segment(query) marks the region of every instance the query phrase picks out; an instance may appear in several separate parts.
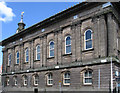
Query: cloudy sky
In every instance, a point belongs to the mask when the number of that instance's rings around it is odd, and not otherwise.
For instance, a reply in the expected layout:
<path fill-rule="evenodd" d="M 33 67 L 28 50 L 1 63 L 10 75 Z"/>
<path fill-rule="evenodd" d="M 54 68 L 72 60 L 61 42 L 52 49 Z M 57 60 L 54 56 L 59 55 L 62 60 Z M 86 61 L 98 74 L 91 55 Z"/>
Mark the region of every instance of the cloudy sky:
<path fill-rule="evenodd" d="M 5 39 L 16 33 L 16 30 L 18 26 L 17 24 L 20 22 L 21 12 L 25 11 L 24 15 L 24 19 L 23 20 L 26 25 L 26 27 L 24 28 L 26 28 L 33 25 L 34 24 L 39 22 L 51 16 L 68 8 L 78 3 L 76 2 L 4 2 L 0 0 L 0 41 Z M 0 46 L 0 66 L 2 63 L 2 51 L 1 53 L 2 48 Z"/>

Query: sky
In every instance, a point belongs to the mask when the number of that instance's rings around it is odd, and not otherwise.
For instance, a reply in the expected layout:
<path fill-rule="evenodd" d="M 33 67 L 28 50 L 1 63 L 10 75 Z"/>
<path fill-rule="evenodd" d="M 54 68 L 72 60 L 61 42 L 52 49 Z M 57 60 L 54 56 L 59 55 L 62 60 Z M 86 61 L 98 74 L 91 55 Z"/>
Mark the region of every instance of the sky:
<path fill-rule="evenodd" d="M 23 20 L 26 25 L 25 29 L 26 28 L 28 28 L 28 27 L 33 25 L 47 18 L 68 8 L 77 4 L 79 2 L 8 2 L 0 1 L 0 41 L 1 41 L 15 34 L 16 32 L 17 27 L 18 29 L 18 25 L 16 25 L 20 22 L 21 16 L 21 12 L 24 12 Z M 0 47 L 0 66 L 2 63 L 2 47 Z"/>

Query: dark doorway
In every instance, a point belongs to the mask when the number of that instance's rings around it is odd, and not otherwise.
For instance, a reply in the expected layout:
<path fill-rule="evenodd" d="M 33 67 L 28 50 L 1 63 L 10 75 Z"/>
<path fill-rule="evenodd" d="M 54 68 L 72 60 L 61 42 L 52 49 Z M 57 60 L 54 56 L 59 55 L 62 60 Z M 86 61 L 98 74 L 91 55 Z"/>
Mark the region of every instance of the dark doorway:
<path fill-rule="evenodd" d="M 34 90 L 34 93 L 38 93 L 38 89 L 36 87 Z"/>

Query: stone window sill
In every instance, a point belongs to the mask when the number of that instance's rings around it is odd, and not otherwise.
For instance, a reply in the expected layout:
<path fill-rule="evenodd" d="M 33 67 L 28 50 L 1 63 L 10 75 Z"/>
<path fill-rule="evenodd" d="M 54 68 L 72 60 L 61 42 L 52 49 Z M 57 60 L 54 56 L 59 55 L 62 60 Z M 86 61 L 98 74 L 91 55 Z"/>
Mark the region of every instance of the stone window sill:
<path fill-rule="evenodd" d="M 84 52 L 93 51 L 95 49 L 93 48 L 85 50 L 81 51 Z"/>
<path fill-rule="evenodd" d="M 71 53 L 67 54 L 63 54 L 63 56 L 69 56 L 73 54 Z"/>
<path fill-rule="evenodd" d="M 55 57 L 49 57 L 46 59 L 53 59 Z"/>
<path fill-rule="evenodd" d="M 39 60 L 34 60 L 34 62 L 37 62 L 41 60 Z"/>

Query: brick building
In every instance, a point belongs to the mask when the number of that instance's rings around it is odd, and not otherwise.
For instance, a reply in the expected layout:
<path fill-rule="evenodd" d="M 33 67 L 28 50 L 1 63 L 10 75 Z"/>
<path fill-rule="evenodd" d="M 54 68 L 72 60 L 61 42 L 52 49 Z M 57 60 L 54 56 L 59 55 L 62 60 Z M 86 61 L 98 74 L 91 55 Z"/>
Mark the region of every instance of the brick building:
<path fill-rule="evenodd" d="M 47 92 L 54 91 L 108 91 L 119 88 L 115 86 L 119 85 L 119 83 L 120 61 L 119 63 L 120 53 L 120 17 L 119 15 L 120 3 L 113 3 L 110 5 L 103 3 L 84 2 L 76 5 L 51 17 L 28 28 L 24 29 L 25 24 L 23 23 L 22 18 L 18 26 L 17 33 L 10 37 L 4 40 L 0 43 L 3 47 L 2 52 L 3 52 L 2 81 L 3 89 L 3 93 L 17 93 L 17 91 L 22 92 L 33 92 L 37 93 L 39 91 Z"/>

